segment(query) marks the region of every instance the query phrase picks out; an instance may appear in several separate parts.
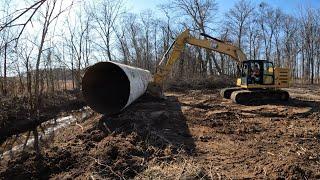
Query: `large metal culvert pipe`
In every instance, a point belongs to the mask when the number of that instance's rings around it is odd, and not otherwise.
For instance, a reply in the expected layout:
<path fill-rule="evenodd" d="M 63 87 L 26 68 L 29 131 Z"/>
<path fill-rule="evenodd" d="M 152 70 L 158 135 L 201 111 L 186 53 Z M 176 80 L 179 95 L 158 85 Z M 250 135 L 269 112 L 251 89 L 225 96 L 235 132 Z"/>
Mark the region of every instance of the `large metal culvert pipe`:
<path fill-rule="evenodd" d="M 82 80 L 82 92 L 85 100 L 90 107 L 94 110 L 100 113 L 110 115 L 118 113 L 129 105 L 138 98 L 145 93 L 149 82 L 152 80 L 152 76 L 150 72 L 146 70 L 125 65 L 113 62 L 99 62 L 89 67 L 86 71 Z"/>

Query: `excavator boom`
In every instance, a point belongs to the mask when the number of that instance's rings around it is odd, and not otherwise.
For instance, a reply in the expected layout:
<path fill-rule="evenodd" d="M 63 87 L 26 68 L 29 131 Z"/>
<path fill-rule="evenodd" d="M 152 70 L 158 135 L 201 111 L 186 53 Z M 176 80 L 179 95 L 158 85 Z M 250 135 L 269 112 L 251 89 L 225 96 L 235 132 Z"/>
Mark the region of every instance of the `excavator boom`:
<path fill-rule="evenodd" d="M 169 53 L 170 49 L 172 49 L 171 53 L 165 65 L 163 65 L 164 57 L 160 62 L 159 66 L 158 71 L 154 76 L 154 81 L 150 85 L 149 90 L 151 93 L 156 95 L 160 93 L 156 91 L 162 91 L 163 87 L 163 84 L 167 77 L 170 73 L 174 64 L 179 58 L 186 44 L 188 44 L 204 48 L 210 50 L 222 53 L 228 55 L 239 64 L 243 61 L 245 61 L 246 57 L 242 50 L 237 47 L 233 45 L 218 39 L 205 35 L 205 37 L 209 37 L 210 39 L 204 38 L 206 39 L 198 39 L 191 35 L 188 29 L 178 35 L 176 39 L 173 43 L 171 47 L 166 53 Z"/>

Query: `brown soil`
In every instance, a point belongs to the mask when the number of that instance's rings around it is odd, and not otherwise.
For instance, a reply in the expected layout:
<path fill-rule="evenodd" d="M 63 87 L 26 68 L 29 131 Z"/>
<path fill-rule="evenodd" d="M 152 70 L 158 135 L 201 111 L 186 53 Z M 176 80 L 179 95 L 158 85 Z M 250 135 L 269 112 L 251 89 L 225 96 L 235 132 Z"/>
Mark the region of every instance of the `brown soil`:
<path fill-rule="evenodd" d="M 5 159 L 0 162 L 0 177 L 7 179 L 19 179 L 28 177 L 38 179 L 52 178 L 57 179 L 67 178 L 92 179 L 142 179 L 153 178 L 162 179 L 166 178 L 173 179 L 219 179 L 242 179 L 246 178 L 263 179 L 267 178 L 276 179 L 320 179 L 320 97 L 318 88 L 292 88 L 288 90 L 293 97 L 289 102 L 281 104 L 250 106 L 234 104 L 229 100 L 221 99 L 217 90 L 190 90 L 167 92 L 167 99 L 161 100 L 145 96 L 141 98 L 122 113 L 112 117 L 108 117 L 96 114 L 86 121 L 80 120 L 55 134 L 54 140 L 49 147 L 42 147 L 42 158 L 36 158 L 35 153 L 31 150 L 10 160 Z"/>

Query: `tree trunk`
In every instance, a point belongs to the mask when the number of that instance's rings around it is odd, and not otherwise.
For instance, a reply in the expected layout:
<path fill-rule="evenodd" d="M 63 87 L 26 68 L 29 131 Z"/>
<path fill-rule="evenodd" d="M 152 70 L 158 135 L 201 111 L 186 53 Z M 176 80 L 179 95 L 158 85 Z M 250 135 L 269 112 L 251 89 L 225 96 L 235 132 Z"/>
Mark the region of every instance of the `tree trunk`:
<path fill-rule="evenodd" d="M 213 75 L 214 74 L 213 70 L 212 61 L 210 57 L 210 53 L 207 49 L 206 51 L 206 60 L 209 64 L 209 69 L 210 75 Z"/>
<path fill-rule="evenodd" d="M 3 83 L 2 91 L 4 96 L 8 95 L 7 94 L 7 46 L 8 48 L 7 43 L 5 43 L 4 48 L 4 68 L 3 66 L 4 70 Z"/>
<path fill-rule="evenodd" d="M 106 36 L 107 44 L 107 53 L 109 61 L 112 61 L 111 55 L 110 44 L 110 28 L 108 28 L 107 33 L 107 38 Z"/>
<path fill-rule="evenodd" d="M 223 74 L 220 67 L 219 66 L 216 60 L 214 53 L 211 53 L 211 56 L 215 65 L 216 68 L 219 74 Z"/>
<path fill-rule="evenodd" d="M 75 83 L 74 70 L 73 56 L 73 54 L 72 52 L 71 65 L 71 69 L 72 83 L 72 89 L 75 89 Z M 73 48 L 72 51 L 73 52 Z"/>
<path fill-rule="evenodd" d="M 313 59 L 312 54 L 310 58 L 311 64 L 311 84 L 314 84 L 314 57 Z"/>
<path fill-rule="evenodd" d="M 225 62 L 224 55 L 220 53 L 221 64 L 220 68 L 221 66 L 221 72 L 224 76 L 225 72 Z"/>

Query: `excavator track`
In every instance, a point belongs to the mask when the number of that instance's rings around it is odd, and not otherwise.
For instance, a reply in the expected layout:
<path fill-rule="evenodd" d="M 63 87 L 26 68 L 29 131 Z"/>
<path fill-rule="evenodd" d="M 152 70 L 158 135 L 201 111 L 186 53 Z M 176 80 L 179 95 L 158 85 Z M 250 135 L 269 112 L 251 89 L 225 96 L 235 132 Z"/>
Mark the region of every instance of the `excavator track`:
<path fill-rule="evenodd" d="M 287 91 L 281 90 L 262 89 L 258 89 L 256 90 L 240 90 L 232 92 L 230 99 L 234 102 L 239 104 L 250 105 L 265 104 L 279 102 L 288 101 L 289 99 L 289 94 Z"/>
<path fill-rule="evenodd" d="M 227 88 L 221 89 L 220 93 L 221 97 L 228 99 L 230 99 L 232 93 L 236 91 L 242 90 L 242 88 L 240 87 L 230 87 L 232 88 Z"/>

